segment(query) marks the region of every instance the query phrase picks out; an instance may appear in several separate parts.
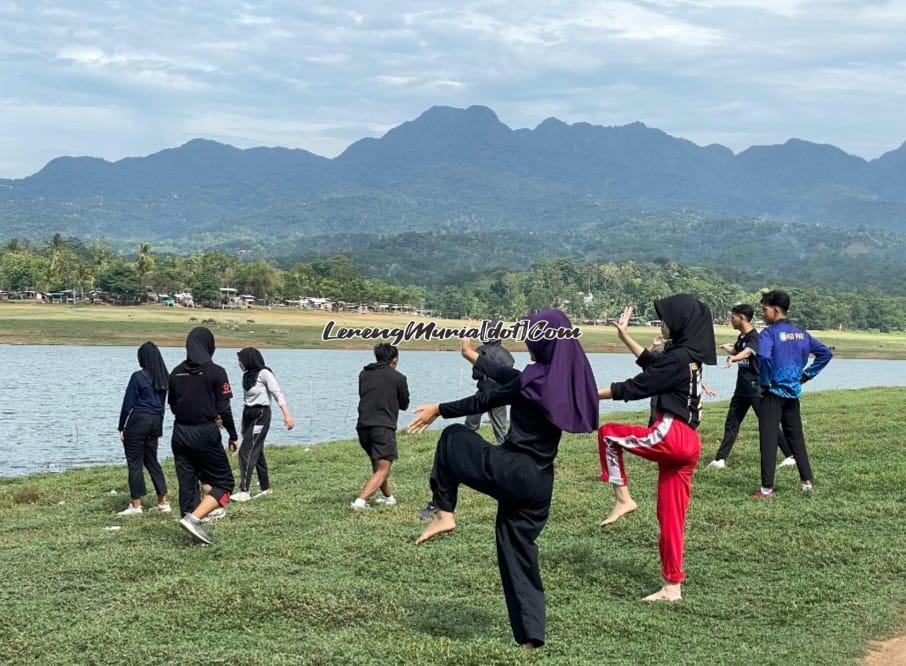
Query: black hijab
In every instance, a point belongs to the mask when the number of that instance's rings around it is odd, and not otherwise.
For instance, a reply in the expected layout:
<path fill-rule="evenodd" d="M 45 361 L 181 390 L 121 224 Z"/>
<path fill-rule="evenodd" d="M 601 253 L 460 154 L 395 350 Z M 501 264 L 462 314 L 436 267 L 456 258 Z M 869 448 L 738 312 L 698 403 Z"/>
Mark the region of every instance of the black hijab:
<path fill-rule="evenodd" d="M 709 307 L 691 294 L 678 294 L 656 301 L 654 305 L 659 317 L 669 329 L 671 346 L 664 348 L 684 348 L 696 362 L 716 366 L 716 343 L 714 334 L 713 319 Z"/>
<path fill-rule="evenodd" d="M 266 365 L 262 355 L 258 349 L 251 347 L 241 349 L 237 354 L 238 358 L 244 369 L 243 382 L 243 388 L 247 391 L 251 389 L 256 383 L 260 370 L 267 369 L 272 372 Z"/>
<path fill-rule="evenodd" d="M 214 336 L 210 330 L 205 327 L 195 327 L 189 333 L 186 340 L 187 360 L 189 365 L 200 367 L 208 364 L 212 362 L 212 357 L 216 349 Z"/>
<path fill-rule="evenodd" d="M 158 347 L 152 342 L 148 341 L 139 347 L 137 353 L 138 362 L 154 390 L 159 391 L 166 391 L 168 387 L 168 380 L 169 374 L 166 366 Z"/>

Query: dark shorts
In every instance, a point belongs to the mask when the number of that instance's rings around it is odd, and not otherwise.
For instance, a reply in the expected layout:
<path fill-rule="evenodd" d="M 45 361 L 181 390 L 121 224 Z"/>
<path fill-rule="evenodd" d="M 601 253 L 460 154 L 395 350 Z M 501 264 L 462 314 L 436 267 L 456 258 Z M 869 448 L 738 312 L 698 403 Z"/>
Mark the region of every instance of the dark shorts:
<path fill-rule="evenodd" d="M 372 460 L 388 460 L 392 461 L 398 458 L 396 439 L 396 432 L 394 429 L 385 427 L 364 427 L 357 429 L 360 444 L 365 451 Z"/>

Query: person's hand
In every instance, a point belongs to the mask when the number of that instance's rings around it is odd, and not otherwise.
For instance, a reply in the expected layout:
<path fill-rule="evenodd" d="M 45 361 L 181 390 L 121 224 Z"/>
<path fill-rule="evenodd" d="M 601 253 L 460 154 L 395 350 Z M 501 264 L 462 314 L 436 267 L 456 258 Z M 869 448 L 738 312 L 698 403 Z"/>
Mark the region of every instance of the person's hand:
<path fill-rule="evenodd" d="M 406 432 L 409 434 L 417 434 L 422 432 L 426 429 L 437 419 L 440 414 L 438 404 L 421 405 L 414 410 L 417 416 L 407 425 Z"/>
<path fill-rule="evenodd" d="M 462 338 L 461 343 L 461 354 L 466 358 L 470 358 L 473 354 L 477 353 L 473 341 L 469 338 Z"/>
<path fill-rule="evenodd" d="M 734 345 L 733 345 L 729 343 L 721 344 L 721 348 L 729 354 L 733 352 L 734 350 Z"/>
<path fill-rule="evenodd" d="M 732 361 L 730 356 L 727 356 L 724 368 L 730 368 L 732 365 Z"/>
<path fill-rule="evenodd" d="M 624 309 L 619 318 L 612 324 L 617 330 L 621 337 L 625 336 L 628 332 L 629 322 L 632 317 L 634 309 L 633 306 L 626 306 Z"/>
<path fill-rule="evenodd" d="M 223 428 L 223 424 L 222 417 L 219 415 L 215 417 L 214 421 L 215 425 L 219 428 Z"/>
<path fill-rule="evenodd" d="M 704 385 L 702 386 L 703 390 L 708 397 L 716 397 L 716 392 L 708 386 Z"/>
<path fill-rule="evenodd" d="M 231 454 L 235 454 L 238 450 L 238 440 L 230 440 L 228 445 L 229 451 Z"/>
<path fill-rule="evenodd" d="M 284 424 L 287 430 L 292 430 L 295 426 L 295 422 L 292 416 L 288 416 L 284 417 Z"/>
<path fill-rule="evenodd" d="M 125 431 L 121 430 L 119 432 L 118 430 L 118 435 L 121 442 L 124 442 L 124 432 Z"/>

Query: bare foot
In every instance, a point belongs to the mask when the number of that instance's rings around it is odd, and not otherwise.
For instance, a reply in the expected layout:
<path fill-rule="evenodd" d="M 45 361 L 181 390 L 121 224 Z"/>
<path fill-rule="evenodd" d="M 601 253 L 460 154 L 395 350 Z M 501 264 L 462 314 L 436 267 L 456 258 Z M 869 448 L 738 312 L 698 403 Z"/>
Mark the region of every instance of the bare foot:
<path fill-rule="evenodd" d="M 627 501 L 616 501 L 610 513 L 600 524 L 600 526 L 608 526 L 614 523 L 625 515 L 637 510 L 637 504 L 631 499 Z"/>
<path fill-rule="evenodd" d="M 417 539 L 415 543 L 419 545 L 439 535 L 453 531 L 456 526 L 453 512 L 438 510 L 431 522 Z"/>
<path fill-rule="evenodd" d="M 673 602 L 681 600 L 681 585 L 677 584 L 665 583 L 661 589 L 654 593 L 644 598 L 643 601 L 650 602 L 658 602 L 662 601 Z"/>

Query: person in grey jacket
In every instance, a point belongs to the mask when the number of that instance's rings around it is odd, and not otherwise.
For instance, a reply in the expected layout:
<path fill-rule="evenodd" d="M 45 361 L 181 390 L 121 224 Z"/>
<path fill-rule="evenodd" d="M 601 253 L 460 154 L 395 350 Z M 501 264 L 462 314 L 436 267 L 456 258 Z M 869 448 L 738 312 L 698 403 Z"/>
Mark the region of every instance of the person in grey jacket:
<path fill-rule="evenodd" d="M 504 368 L 514 368 L 514 360 L 511 354 L 502 345 L 500 340 L 489 340 L 478 348 L 479 353 L 483 353 L 488 356 L 489 361 Z M 497 444 L 502 444 L 507 432 L 507 408 L 505 405 L 493 408 L 488 412 Z M 476 365 L 472 367 L 472 378 L 477 381 L 477 394 L 490 393 L 500 385 L 482 372 Z M 477 431 L 481 425 L 482 413 L 466 416 L 465 425 L 473 431 Z"/>

